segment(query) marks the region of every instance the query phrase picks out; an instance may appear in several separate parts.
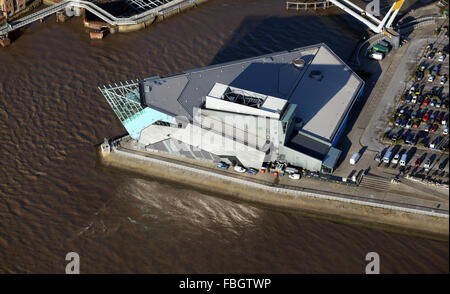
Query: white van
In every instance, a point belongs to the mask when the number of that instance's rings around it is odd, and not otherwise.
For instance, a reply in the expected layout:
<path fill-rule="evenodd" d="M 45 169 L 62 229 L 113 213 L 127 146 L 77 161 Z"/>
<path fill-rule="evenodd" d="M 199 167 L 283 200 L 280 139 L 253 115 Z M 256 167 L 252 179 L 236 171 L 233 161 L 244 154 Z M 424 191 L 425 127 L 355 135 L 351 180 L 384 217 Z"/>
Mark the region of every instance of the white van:
<path fill-rule="evenodd" d="M 384 54 L 380 52 L 374 52 L 369 55 L 369 56 L 371 59 L 378 60 L 382 60 L 384 58 Z"/>
<path fill-rule="evenodd" d="M 354 153 L 350 159 L 350 163 L 351 165 L 355 165 L 356 163 L 359 159 L 361 155 L 359 154 L 361 153 Z"/>
<path fill-rule="evenodd" d="M 388 151 L 384 157 L 383 160 L 383 162 L 388 164 L 388 162 L 389 164 L 391 159 L 392 153 L 392 151 Z"/>
<path fill-rule="evenodd" d="M 400 160 L 400 166 L 406 166 L 406 163 L 408 155 L 406 153 L 404 154 L 403 154 Z"/>

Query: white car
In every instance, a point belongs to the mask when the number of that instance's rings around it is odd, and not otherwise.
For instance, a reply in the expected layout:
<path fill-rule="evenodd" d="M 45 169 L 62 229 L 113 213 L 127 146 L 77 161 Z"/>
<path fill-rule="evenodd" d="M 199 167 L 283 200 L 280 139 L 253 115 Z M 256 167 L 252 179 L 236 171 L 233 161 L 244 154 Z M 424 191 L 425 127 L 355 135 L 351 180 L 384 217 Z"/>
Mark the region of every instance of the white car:
<path fill-rule="evenodd" d="M 444 76 L 440 81 L 441 86 L 442 85 L 446 83 L 447 81 L 447 77 Z"/>
<path fill-rule="evenodd" d="M 246 172 L 246 169 L 239 165 L 236 165 L 234 168 L 235 171 L 238 172 L 242 173 Z"/>
<path fill-rule="evenodd" d="M 417 95 L 414 95 L 412 98 L 411 103 L 416 104 L 417 102 Z"/>
<path fill-rule="evenodd" d="M 443 62 L 445 60 L 446 56 L 445 54 L 442 54 L 440 55 L 438 60 L 441 62 Z"/>
<path fill-rule="evenodd" d="M 443 135 L 448 135 L 448 127 L 446 127 L 443 131 Z"/>
<path fill-rule="evenodd" d="M 400 159 L 400 155 L 398 152 L 394 157 L 391 162 L 393 163 L 391 164 L 398 164 L 398 163 Z"/>
<path fill-rule="evenodd" d="M 435 78 L 435 76 L 434 75 L 430 75 L 428 79 L 428 82 L 433 82 Z"/>
<path fill-rule="evenodd" d="M 300 179 L 300 174 L 296 173 L 291 173 L 290 175 L 289 173 L 289 178 L 297 180 L 298 179 Z"/>

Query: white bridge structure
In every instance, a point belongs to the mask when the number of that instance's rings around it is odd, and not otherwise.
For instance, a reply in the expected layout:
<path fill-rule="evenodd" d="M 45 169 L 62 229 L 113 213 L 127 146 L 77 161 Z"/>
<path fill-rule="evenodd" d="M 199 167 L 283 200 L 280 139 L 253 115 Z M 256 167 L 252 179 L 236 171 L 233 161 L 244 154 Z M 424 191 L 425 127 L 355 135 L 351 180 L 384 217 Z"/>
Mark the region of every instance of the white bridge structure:
<path fill-rule="evenodd" d="M 381 21 L 370 12 L 363 9 L 351 2 L 347 0 L 328 0 L 336 6 L 343 10 L 364 24 L 372 31 L 377 34 L 384 33 L 387 29 L 391 29 L 394 20 L 401 8 L 405 0 L 399 0 L 395 2 L 387 13 Z M 379 1 L 375 0 L 373 1 Z"/>
<path fill-rule="evenodd" d="M 80 15 L 80 9 L 85 9 L 98 17 L 110 25 L 131 25 L 141 23 L 158 15 L 161 11 L 166 10 L 183 2 L 191 3 L 196 1 L 194 0 L 130 0 L 128 1 L 131 7 L 138 11 L 138 14 L 127 17 L 118 17 L 113 15 L 90 1 L 78 0 L 65 0 L 34 13 L 0 27 L 0 36 L 7 36 L 8 33 L 45 18 L 60 11 L 66 11 L 67 16 Z"/>
<path fill-rule="evenodd" d="M 111 14 L 95 4 L 89 1 L 81 0 L 65 0 L 61 2 L 48 7 L 44 9 L 0 27 L 0 37 L 5 37 L 10 32 L 18 29 L 37 21 L 41 20 L 54 13 L 65 10 L 69 16 L 75 15 L 79 15 L 81 8 L 85 9 L 98 17 L 110 25 L 131 25 L 141 23 L 156 16 L 164 10 L 168 10 L 182 3 L 191 3 L 197 0 L 127 0 L 130 4 L 139 14 L 127 17 L 118 17 Z M 399 0 L 395 2 L 382 20 L 380 20 L 371 13 L 364 10 L 350 1 L 346 0 L 328 0 L 336 6 L 340 8 L 364 24 L 375 33 L 382 33 L 391 28 L 394 20 L 402 6 L 405 0 Z"/>

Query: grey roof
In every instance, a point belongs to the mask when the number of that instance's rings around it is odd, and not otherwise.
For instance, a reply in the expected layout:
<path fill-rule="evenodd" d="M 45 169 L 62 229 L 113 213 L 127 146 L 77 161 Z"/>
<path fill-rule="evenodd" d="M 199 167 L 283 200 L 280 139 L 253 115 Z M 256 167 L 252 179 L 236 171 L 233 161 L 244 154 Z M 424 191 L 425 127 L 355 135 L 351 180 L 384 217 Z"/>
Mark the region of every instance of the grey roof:
<path fill-rule="evenodd" d="M 326 46 L 321 46 L 313 60 L 309 65 L 300 81 L 293 91 L 288 101 L 297 105 L 297 117 L 301 118 L 304 124 L 303 131 L 324 140 L 331 142 L 341 126 L 342 121 L 353 105 L 364 83 L 347 65 Z"/>
<path fill-rule="evenodd" d="M 303 130 L 309 134 L 323 140 L 331 142 L 339 129 L 343 120 L 353 104 L 364 83 L 349 67 L 324 44 L 320 44 L 312 46 L 305 47 L 227 63 L 200 68 L 169 77 L 155 77 L 140 82 L 142 103 L 165 113 L 175 116 L 184 116 L 192 120 L 194 107 L 201 108 L 204 98 L 210 91 L 216 82 L 266 95 L 287 99 L 290 103 L 297 104 L 296 114 L 304 123 Z M 292 60 L 301 57 L 305 62 L 304 69 L 298 69 L 292 65 Z M 321 72 L 322 77 L 320 81 L 311 76 L 313 72 Z M 147 88 L 149 92 L 142 91 Z"/>
<path fill-rule="evenodd" d="M 324 160 L 331 146 L 329 145 L 301 132 L 296 133 L 294 132 L 290 139 L 287 141 L 286 146 L 295 150 L 299 152 L 303 153 L 319 160 Z"/>
<path fill-rule="evenodd" d="M 147 93 L 140 92 L 145 96 L 140 98 L 144 104 L 174 116 L 185 116 L 192 120 L 194 107 L 201 107 L 204 97 L 208 94 L 216 82 L 263 94 L 287 99 L 288 95 L 303 71 L 295 68 L 290 64 L 294 58 L 303 58 L 306 64 L 312 61 L 321 44 L 297 49 L 275 53 L 217 65 L 210 66 L 185 72 L 175 76 L 150 78 L 141 82 L 141 87 L 149 86 L 152 90 Z"/>

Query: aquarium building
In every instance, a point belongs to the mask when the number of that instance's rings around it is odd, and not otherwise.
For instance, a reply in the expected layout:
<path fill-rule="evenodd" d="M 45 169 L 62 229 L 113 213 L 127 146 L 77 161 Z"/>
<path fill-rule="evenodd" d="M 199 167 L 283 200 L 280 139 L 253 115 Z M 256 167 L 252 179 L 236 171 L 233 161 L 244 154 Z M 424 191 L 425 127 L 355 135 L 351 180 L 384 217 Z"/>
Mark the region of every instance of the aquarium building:
<path fill-rule="evenodd" d="M 102 86 L 100 90 L 129 134 L 141 148 L 151 151 L 216 162 L 222 161 L 258 169 L 266 162 L 278 160 L 313 171 L 332 172 L 342 152 L 335 147 L 345 128 L 350 111 L 363 92 L 364 83 L 325 43 L 311 46 L 200 68 L 165 77 L 157 76 L 142 80 Z"/>

